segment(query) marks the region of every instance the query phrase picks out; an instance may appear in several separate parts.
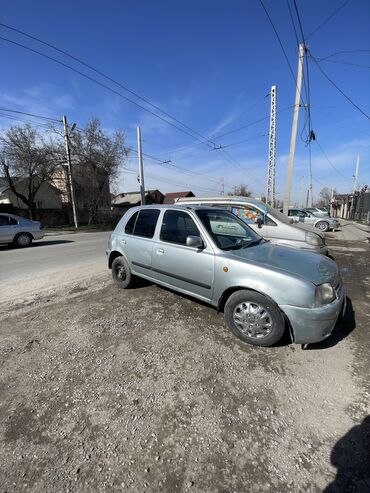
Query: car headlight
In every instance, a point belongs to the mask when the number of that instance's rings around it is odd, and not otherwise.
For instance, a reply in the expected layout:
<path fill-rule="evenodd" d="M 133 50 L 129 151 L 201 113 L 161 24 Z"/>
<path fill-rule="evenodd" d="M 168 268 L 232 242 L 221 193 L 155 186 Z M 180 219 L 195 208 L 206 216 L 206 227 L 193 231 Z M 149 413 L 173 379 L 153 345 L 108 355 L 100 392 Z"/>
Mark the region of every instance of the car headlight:
<path fill-rule="evenodd" d="M 326 305 L 330 303 L 336 298 L 336 294 L 334 289 L 330 283 L 325 283 L 318 286 L 317 286 L 315 294 L 315 298 L 316 306 L 321 306 Z"/>
<path fill-rule="evenodd" d="M 317 234 L 312 232 L 306 232 L 305 235 L 305 239 L 307 243 L 314 245 L 323 245 L 323 241 L 320 235 Z"/>

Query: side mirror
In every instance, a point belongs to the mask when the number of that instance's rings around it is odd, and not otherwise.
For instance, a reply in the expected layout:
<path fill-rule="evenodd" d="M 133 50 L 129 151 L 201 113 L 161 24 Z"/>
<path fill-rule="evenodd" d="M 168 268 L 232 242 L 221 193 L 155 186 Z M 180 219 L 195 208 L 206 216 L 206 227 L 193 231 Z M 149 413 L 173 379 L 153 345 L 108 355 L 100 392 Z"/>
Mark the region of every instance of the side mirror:
<path fill-rule="evenodd" d="M 202 237 L 191 235 L 190 235 L 186 237 L 186 246 L 200 249 L 204 248 L 204 244 L 201 238 Z"/>
<path fill-rule="evenodd" d="M 256 223 L 258 228 L 262 228 L 262 226 L 264 223 L 264 217 L 260 216 L 258 216 L 256 220 Z"/>

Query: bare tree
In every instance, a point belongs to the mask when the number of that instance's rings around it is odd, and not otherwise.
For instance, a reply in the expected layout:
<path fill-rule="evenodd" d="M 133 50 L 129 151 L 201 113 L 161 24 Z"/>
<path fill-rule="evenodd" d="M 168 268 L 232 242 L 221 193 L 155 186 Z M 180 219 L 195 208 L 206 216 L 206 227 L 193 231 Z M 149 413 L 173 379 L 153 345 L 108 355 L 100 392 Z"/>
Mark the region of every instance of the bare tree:
<path fill-rule="evenodd" d="M 319 197 L 321 198 L 317 201 L 317 206 L 321 207 L 326 206 L 326 207 L 330 205 L 332 193 L 331 191 L 332 190 L 327 187 L 323 187 L 319 193 Z M 333 193 L 336 194 L 336 192 L 334 189 Z"/>
<path fill-rule="evenodd" d="M 247 197 L 251 196 L 251 192 L 248 187 L 248 186 L 244 184 L 240 184 L 239 186 L 235 186 L 232 191 L 233 192 L 229 192 L 228 195 L 242 196 Z"/>
<path fill-rule="evenodd" d="M 57 145 L 53 139 L 51 132 L 46 131 L 41 133 L 27 123 L 25 126 L 13 126 L 6 130 L 0 137 L 0 169 L 6 181 L 14 195 L 18 197 L 28 208 L 30 218 L 35 220 L 35 198 L 38 191 L 44 182 L 50 181 L 55 170 L 60 164 L 60 156 Z"/>
<path fill-rule="evenodd" d="M 116 131 L 113 136 L 109 136 L 103 131 L 99 119 L 93 118 L 88 124 L 85 130 L 72 132 L 70 136 L 72 149 L 73 171 L 73 176 L 76 192 L 77 204 L 81 207 L 87 208 L 89 212 L 88 224 L 93 223 L 99 206 L 110 206 L 110 201 L 109 188 L 111 182 L 117 177 L 120 167 L 124 162 L 128 154 L 128 150 L 124 144 L 125 139 L 124 134 L 120 131 Z M 107 197 L 109 198 L 109 202 L 107 204 Z"/>

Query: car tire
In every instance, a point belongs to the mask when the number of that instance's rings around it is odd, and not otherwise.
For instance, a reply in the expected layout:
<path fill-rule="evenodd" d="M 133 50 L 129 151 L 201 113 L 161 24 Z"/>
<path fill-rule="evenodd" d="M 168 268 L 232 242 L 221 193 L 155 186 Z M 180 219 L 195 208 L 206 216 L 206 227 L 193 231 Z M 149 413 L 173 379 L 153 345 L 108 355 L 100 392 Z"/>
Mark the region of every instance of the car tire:
<path fill-rule="evenodd" d="M 124 257 L 120 256 L 115 258 L 112 264 L 111 271 L 112 269 L 112 277 L 116 286 L 122 289 L 126 289 L 131 287 L 134 283 L 134 277 L 131 272 L 130 268 L 127 262 Z"/>
<path fill-rule="evenodd" d="M 224 316 L 226 324 L 233 334 L 243 341 L 250 344 L 260 346 L 271 346 L 277 343 L 282 337 L 285 331 L 285 323 L 283 315 L 275 303 L 263 295 L 249 290 L 240 290 L 233 293 L 228 299 L 225 305 L 224 312 Z"/>
<path fill-rule="evenodd" d="M 31 245 L 33 237 L 28 233 L 20 233 L 16 235 L 14 239 L 14 243 L 17 247 L 22 248 L 28 247 Z"/>
<path fill-rule="evenodd" d="M 325 221 L 320 221 L 314 226 L 317 227 L 320 231 L 324 232 L 327 232 L 329 229 L 329 224 Z"/>

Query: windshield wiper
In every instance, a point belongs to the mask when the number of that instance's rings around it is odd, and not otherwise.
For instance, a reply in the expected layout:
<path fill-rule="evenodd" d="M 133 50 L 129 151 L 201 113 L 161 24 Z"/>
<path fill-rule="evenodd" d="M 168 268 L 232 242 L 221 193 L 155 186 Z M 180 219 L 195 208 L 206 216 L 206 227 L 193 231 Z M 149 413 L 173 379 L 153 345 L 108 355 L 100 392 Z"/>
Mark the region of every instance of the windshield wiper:
<path fill-rule="evenodd" d="M 262 238 L 258 238 L 260 239 L 253 240 L 248 243 L 242 246 L 244 247 L 241 248 L 246 248 L 252 246 L 252 245 L 256 245 L 262 242 L 262 241 L 266 241 Z"/>

